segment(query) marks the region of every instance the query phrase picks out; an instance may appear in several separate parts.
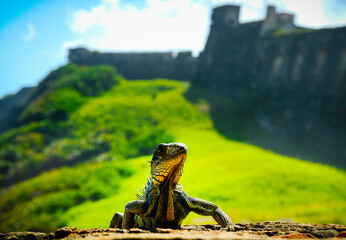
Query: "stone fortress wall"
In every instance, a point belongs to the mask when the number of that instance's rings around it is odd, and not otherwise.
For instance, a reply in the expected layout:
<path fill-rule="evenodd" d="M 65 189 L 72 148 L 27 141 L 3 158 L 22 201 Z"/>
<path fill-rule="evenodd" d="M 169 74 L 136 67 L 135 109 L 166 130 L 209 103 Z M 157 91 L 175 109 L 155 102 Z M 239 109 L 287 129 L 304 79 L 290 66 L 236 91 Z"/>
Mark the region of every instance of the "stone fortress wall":
<path fill-rule="evenodd" d="M 294 16 L 287 14 L 277 14 L 274 7 L 269 5 L 266 18 L 262 21 L 240 24 L 238 20 L 239 8 L 234 6 L 227 6 L 214 9 L 211 29 L 204 51 L 200 54 L 194 82 L 197 85 L 208 86 L 218 92 L 230 96 L 239 103 L 245 102 L 248 96 L 261 95 L 252 115 L 259 125 L 269 133 L 309 149 L 317 150 L 327 158 L 336 159 L 345 167 L 346 151 L 344 147 L 346 132 L 346 27 L 330 29 L 313 30 L 299 27 L 294 24 Z"/>
<path fill-rule="evenodd" d="M 251 77 L 253 81 L 265 81 L 271 84 L 280 84 L 280 82 L 298 82 L 304 79 L 313 79 L 320 82 L 327 76 L 337 80 L 334 82 L 341 82 L 346 76 L 346 47 L 344 43 L 346 36 L 346 27 L 331 29 L 312 30 L 296 26 L 294 22 L 294 15 L 286 13 L 277 13 L 274 6 L 268 6 L 266 18 L 261 21 L 247 23 L 243 24 L 239 23 L 240 6 L 226 5 L 213 9 L 211 30 L 205 48 L 198 57 L 193 57 L 191 52 L 181 52 L 174 56 L 173 52 L 130 53 L 102 53 L 81 48 L 69 49 L 69 62 L 82 65 L 109 64 L 114 66 L 120 74 L 129 79 L 142 79 L 165 78 L 181 80 L 192 80 L 198 82 L 210 82 L 221 81 L 232 82 L 246 78 Z M 223 72 L 232 73 L 225 78 Z M 271 36 L 277 32 L 278 36 Z"/>
<path fill-rule="evenodd" d="M 312 30 L 296 26 L 294 23 L 294 15 L 284 13 L 276 14 L 274 6 L 269 6 L 266 18 L 262 21 L 240 24 L 238 20 L 239 12 L 239 7 L 233 6 L 223 6 L 213 10 L 213 21 L 209 37 L 204 50 L 199 58 L 199 65 L 196 79 L 203 81 L 211 77 L 206 75 L 207 72 L 212 75 L 227 69 L 233 69 L 234 73 L 222 80 L 227 81 L 235 81 L 244 77 L 238 75 L 248 74 L 253 80 L 260 81 L 264 81 L 270 84 L 281 84 L 282 81 L 289 82 L 310 81 L 313 79 L 321 81 L 327 76 L 331 77 L 339 82 L 346 77 L 346 27 L 331 29 Z"/>
<path fill-rule="evenodd" d="M 193 57 L 191 52 L 179 52 L 175 57 L 173 52 L 142 53 L 106 53 L 92 52 L 84 48 L 77 48 L 69 50 L 69 62 L 84 65 L 108 64 L 114 66 L 121 75 L 128 79 L 145 79 L 164 78 L 180 80 L 187 80 L 192 79 L 196 71 L 197 62 L 197 58 Z"/>

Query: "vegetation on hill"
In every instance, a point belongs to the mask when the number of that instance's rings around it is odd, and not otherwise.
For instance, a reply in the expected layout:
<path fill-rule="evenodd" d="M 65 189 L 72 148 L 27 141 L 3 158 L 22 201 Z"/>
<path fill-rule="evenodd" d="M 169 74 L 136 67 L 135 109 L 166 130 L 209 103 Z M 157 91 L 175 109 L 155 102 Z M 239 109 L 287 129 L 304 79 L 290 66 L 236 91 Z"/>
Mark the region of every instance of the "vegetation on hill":
<path fill-rule="evenodd" d="M 123 210 L 126 203 L 134 199 L 136 190 L 141 188 L 150 169 L 147 163 L 157 144 L 163 142 L 185 142 L 188 147 L 188 156 L 182 181 L 184 188 L 189 195 L 202 198 L 216 203 L 237 222 L 288 219 L 298 221 L 322 223 L 339 223 L 346 224 L 346 218 L 340 214 L 346 210 L 346 187 L 342 184 L 346 179 L 346 172 L 330 167 L 281 156 L 246 144 L 230 141 L 217 134 L 207 113 L 209 109 L 208 104 L 201 99 L 198 104 L 194 105 L 187 101 L 183 95 L 189 84 L 170 80 L 128 81 L 121 79 L 109 66 L 79 67 L 68 65 L 49 75 L 36 91 L 36 95 L 23 111 L 23 121 L 21 126 L 6 132 L 0 136 L 0 165 L 3 184 L 10 176 L 28 178 L 48 169 L 58 168 L 41 174 L 2 191 L 0 198 L 0 232 L 27 230 L 53 231 L 58 227 L 66 225 L 73 227 L 107 227 L 114 212 Z M 87 89 L 94 82 L 81 77 L 72 77 L 68 75 L 84 76 L 82 72 L 101 71 L 95 78 L 104 76 L 102 68 L 111 72 L 112 83 L 96 93 L 82 90 L 77 87 L 85 84 Z M 195 215 L 191 215 L 184 223 L 197 223 L 212 222 L 212 219 Z M 53 111 L 65 113 L 52 116 L 46 109 L 52 106 Z"/>
<path fill-rule="evenodd" d="M 68 167 L 64 167 L 44 173 L 28 181 L 20 183 L 3 193 L 0 199 L 0 209 L 2 214 L 0 216 L 0 232 L 5 232 L 21 230 L 43 231 L 48 232 L 53 231 L 59 227 L 65 226 L 64 217 L 66 210 L 85 201 L 94 201 L 108 197 L 117 193 L 122 180 L 134 173 L 130 169 L 120 165 L 118 162 L 105 162 L 96 164 L 97 163 L 82 164 L 76 168 Z"/>
<path fill-rule="evenodd" d="M 70 64 L 51 73 L 38 87 L 33 98 L 21 115 L 22 126 L 8 131 L 0 136 L 0 186 L 8 186 L 14 182 L 32 177 L 43 171 L 62 166 L 90 160 L 102 153 L 109 151 L 111 158 L 123 158 L 149 154 L 157 142 L 173 140 L 160 123 L 165 122 L 163 115 L 171 110 L 173 114 L 181 115 L 178 119 L 185 120 L 190 108 L 184 106 L 183 102 L 176 102 L 182 106 L 177 107 L 173 102 L 171 106 L 165 107 L 172 97 L 168 94 L 165 99 L 161 99 L 160 93 L 181 87 L 173 82 L 164 81 L 143 87 L 139 84 L 138 88 L 132 90 L 132 94 L 128 92 L 126 81 L 120 79 L 112 68 L 106 66 L 84 67 L 78 67 Z M 120 86 L 98 98 L 93 95 L 99 95 L 113 84 L 123 82 Z M 100 78 L 102 85 L 94 83 Z"/>
<path fill-rule="evenodd" d="M 68 64 L 53 71 L 42 81 L 40 83 L 33 93 L 29 103 L 19 117 L 18 122 L 22 124 L 25 123 L 47 119 L 54 121 L 65 120 L 69 115 L 71 113 L 80 107 L 86 100 L 86 96 L 98 96 L 118 83 L 119 77 L 112 67 L 102 65 L 89 67 L 77 66 L 72 64 Z"/>
<path fill-rule="evenodd" d="M 43 79 L 33 92 L 29 100 L 18 115 L 17 122 L 19 126 L 6 132 L 0 136 L 0 186 L 8 186 L 13 183 L 32 177 L 43 171 L 66 164 L 66 161 L 71 161 L 64 153 L 65 149 L 55 149 L 55 152 L 51 152 L 59 139 L 74 138 L 73 131 L 73 126 L 69 120 L 70 115 L 95 96 L 99 96 L 106 91 L 119 82 L 119 78 L 114 69 L 108 66 L 104 66 L 82 67 L 69 64 L 51 72 L 45 79 Z M 73 162 L 81 160 L 73 156 Z M 85 159 L 85 154 L 79 153 Z M 86 153 L 90 154 L 90 150 Z"/>

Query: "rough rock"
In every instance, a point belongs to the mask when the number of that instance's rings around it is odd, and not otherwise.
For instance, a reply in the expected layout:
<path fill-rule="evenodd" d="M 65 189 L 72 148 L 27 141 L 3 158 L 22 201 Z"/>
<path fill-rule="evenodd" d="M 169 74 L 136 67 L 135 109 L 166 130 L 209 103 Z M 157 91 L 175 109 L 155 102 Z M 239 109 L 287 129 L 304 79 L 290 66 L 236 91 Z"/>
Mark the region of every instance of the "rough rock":
<path fill-rule="evenodd" d="M 0 234 L 0 239 L 13 240 L 48 240 L 48 235 L 44 233 L 38 232 L 12 232 L 10 233 L 4 234 Z"/>
<path fill-rule="evenodd" d="M 93 228 L 81 229 L 65 227 L 59 229 L 54 233 L 49 234 L 36 232 L 23 232 L 0 234 L 0 240 L 52 240 L 56 239 L 73 240 L 85 239 L 96 240 L 127 239 L 247 239 L 267 239 L 271 238 L 300 239 L 331 238 L 346 238 L 346 227 L 341 225 L 331 224 L 320 225 L 277 221 L 278 222 L 269 222 L 242 224 L 240 223 L 236 224 L 234 233 L 216 224 L 198 225 L 186 225 L 179 229 L 171 229 L 157 228 L 152 232 L 137 228 L 133 228 L 129 230 L 114 228 L 105 229 L 101 228 Z"/>
<path fill-rule="evenodd" d="M 291 233 L 293 234 L 281 235 L 275 236 L 272 238 L 280 238 L 297 239 L 316 239 L 316 237 L 309 233 Z"/>
<path fill-rule="evenodd" d="M 311 232 L 315 237 L 320 238 L 332 238 L 338 235 L 340 233 L 337 230 L 333 229 L 321 229 L 323 230 L 316 229 Z"/>

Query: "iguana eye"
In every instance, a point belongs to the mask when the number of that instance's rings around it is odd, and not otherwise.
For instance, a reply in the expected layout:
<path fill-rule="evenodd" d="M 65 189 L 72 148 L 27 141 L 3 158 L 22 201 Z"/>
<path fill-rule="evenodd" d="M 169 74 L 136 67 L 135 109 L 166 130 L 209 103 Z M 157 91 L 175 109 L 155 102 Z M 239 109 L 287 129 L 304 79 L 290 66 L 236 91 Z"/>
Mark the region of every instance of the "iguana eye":
<path fill-rule="evenodd" d="M 156 150 L 156 154 L 160 155 L 165 153 L 165 145 L 163 144 L 159 144 Z"/>

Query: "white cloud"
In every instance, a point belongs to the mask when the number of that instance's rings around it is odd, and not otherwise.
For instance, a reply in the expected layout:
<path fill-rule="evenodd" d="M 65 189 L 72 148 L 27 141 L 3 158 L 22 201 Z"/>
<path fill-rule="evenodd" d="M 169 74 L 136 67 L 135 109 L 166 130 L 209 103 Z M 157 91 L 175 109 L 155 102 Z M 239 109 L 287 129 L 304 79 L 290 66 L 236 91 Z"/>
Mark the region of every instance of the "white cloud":
<path fill-rule="evenodd" d="M 33 24 L 32 23 L 28 23 L 30 24 L 27 24 L 27 33 L 22 37 L 23 41 L 30 41 L 34 39 L 36 35 L 36 31 Z"/>
<path fill-rule="evenodd" d="M 210 19 L 210 12 L 213 7 L 225 4 L 235 4 L 241 6 L 240 19 L 241 22 L 247 22 L 262 19 L 264 18 L 267 4 L 277 5 L 277 12 L 292 12 L 296 14 L 296 19 L 298 24 L 312 27 L 323 26 L 329 23 L 322 6 L 326 0 L 252 0 L 233 0 L 229 1 L 221 0 L 201 0 L 197 1 L 193 0 L 147 0 L 145 7 L 139 9 L 129 4 L 124 8 L 119 8 L 119 0 L 103 0 L 100 4 L 88 10 L 83 9 L 74 12 L 70 24 L 70 28 L 75 33 L 75 38 L 63 44 L 62 48 L 64 52 L 67 47 L 71 47 L 79 45 L 87 46 L 93 49 L 103 50 L 124 51 L 164 51 L 171 50 L 176 51 L 188 49 L 198 53 L 203 49 L 209 29 Z"/>
<path fill-rule="evenodd" d="M 73 42 L 78 42 L 83 45 L 87 45 L 97 49 L 117 50 L 126 51 L 134 50 L 140 51 L 144 50 L 149 51 L 183 49 L 191 49 L 196 52 L 200 50 L 203 46 L 208 23 L 208 8 L 201 4 L 191 0 L 182 0 L 178 1 L 170 0 L 165 1 L 155 0 L 148 0 L 145 8 L 139 10 L 134 7 L 129 7 L 125 9 L 120 9 L 118 0 L 108 0 L 103 2 L 89 11 L 84 10 L 80 10 L 74 13 L 74 17 L 71 26 L 71 30 L 75 32 L 77 37 Z"/>
<path fill-rule="evenodd" d="M 311 28 L 317 28 L 336 27 L 345 26 L 346 22 L 346 1 L 342 0 L 279 0 L 277 1 L 273 0 L 269 0 L 265 1 L 273 5 L 276 5 L 278 12 L 287 12 L 295 14 L 295 24 L 301 26 Z M 340 11 L 335 11 L 336 8 Z M 331 8 L 332 5 L 335 8 Z"/>
<path fill-rule="evenodd" d="M 297 0 L 291 0 L 285 2 L 285 8 L 287 11 L 294 12 L 296 15 L 296 24 L 316 28 L 328 24 L 328 20 L 325 15 L 325 10 L 324 10 L 322 5 L 325 0 L 303 0 L 305 1 Z"/>

